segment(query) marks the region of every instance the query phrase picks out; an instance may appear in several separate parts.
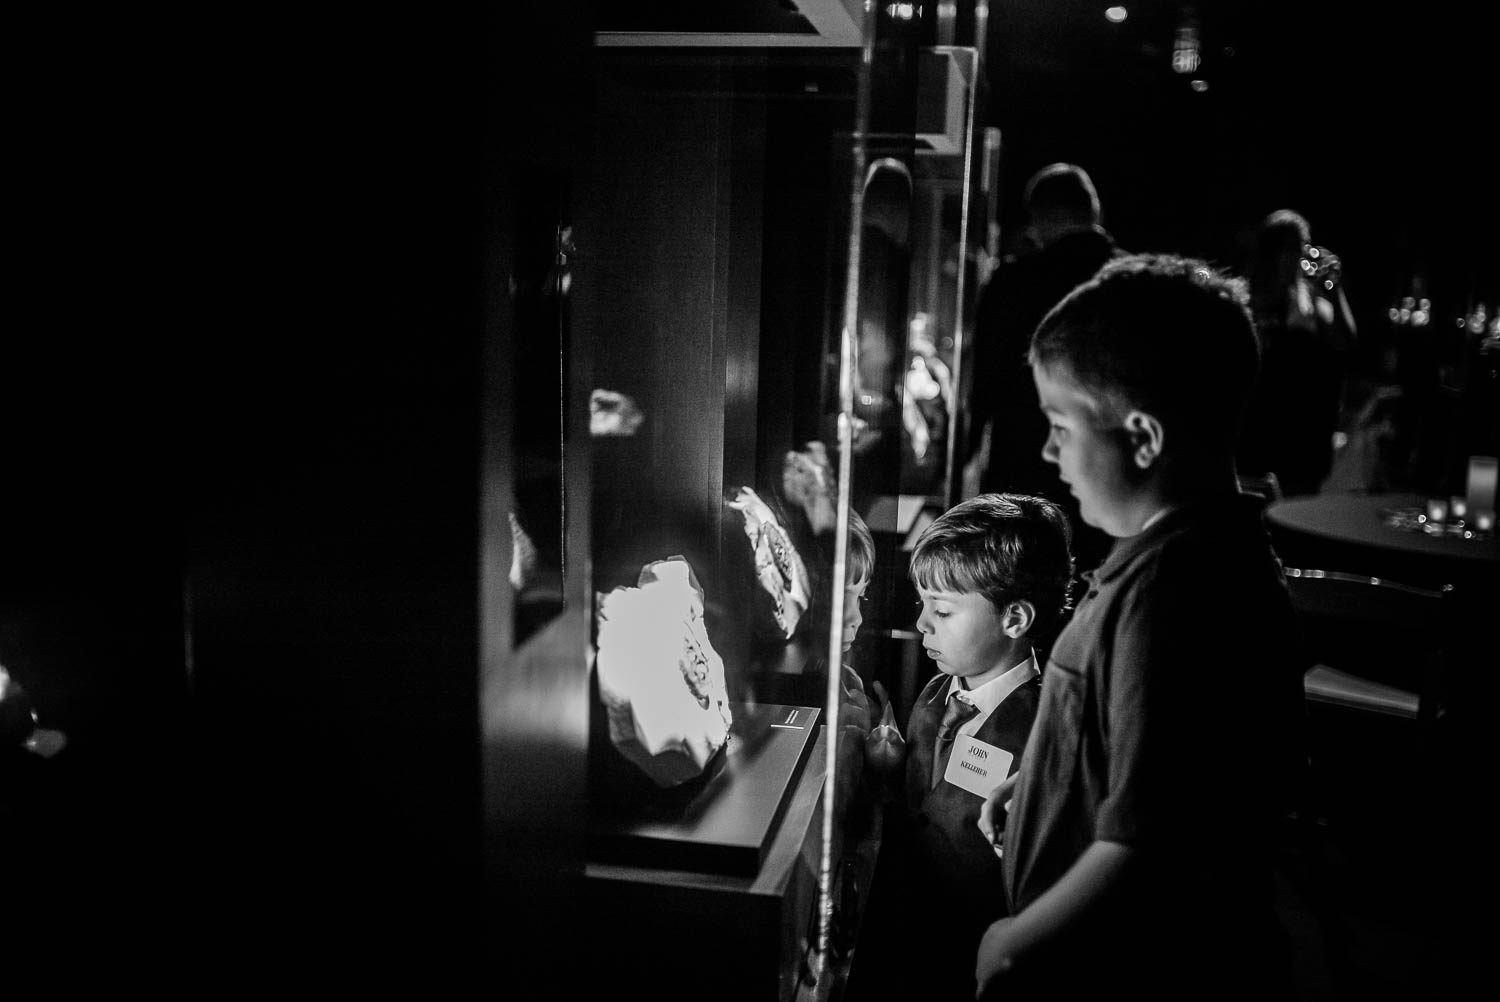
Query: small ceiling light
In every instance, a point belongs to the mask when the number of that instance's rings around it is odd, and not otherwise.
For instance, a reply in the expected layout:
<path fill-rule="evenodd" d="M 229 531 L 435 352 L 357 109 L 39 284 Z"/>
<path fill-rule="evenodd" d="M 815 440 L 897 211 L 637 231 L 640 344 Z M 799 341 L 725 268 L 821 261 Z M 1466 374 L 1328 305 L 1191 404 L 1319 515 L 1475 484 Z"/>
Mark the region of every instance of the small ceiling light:
<path fill-rule="evenodd" d="M 1203 79 L 1193 79 L 1190 83 L 1191 88 L 1197 93 L 1201 93 L 1205 92 L 1209 89 L 1209 85 L 1207 81 Z"/>
<path fill-rule="evenodd" d="M 1128 10 L 1123 6 L 1111 6 L 1105 10 L 1105 16 L 1111 23 L 1120 23 L 1126 20 L 1128 16 Z"/>

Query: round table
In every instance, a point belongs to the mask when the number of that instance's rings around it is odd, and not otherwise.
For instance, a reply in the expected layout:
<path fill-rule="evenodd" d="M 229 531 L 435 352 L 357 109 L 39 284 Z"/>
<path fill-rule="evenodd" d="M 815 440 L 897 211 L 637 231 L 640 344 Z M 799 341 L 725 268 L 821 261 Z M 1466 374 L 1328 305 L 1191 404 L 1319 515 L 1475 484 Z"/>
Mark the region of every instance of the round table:
<path fill-rule="evenodd" d="M 1500 538 L 1466 538 L 1400 529 L 1387 524 L 1387 513 L 1400 508 L 1425 509 L 1426 497 L 1416 494 L 1395 494 L 1327 494 L 1290 498 L 1271 504 L 1264 513 L 1280 556 L 1287 565 L 1361 573 L 1431 587 L 1446 584 L 1479 584 L 1490 590 L 1500 585 Z"/>

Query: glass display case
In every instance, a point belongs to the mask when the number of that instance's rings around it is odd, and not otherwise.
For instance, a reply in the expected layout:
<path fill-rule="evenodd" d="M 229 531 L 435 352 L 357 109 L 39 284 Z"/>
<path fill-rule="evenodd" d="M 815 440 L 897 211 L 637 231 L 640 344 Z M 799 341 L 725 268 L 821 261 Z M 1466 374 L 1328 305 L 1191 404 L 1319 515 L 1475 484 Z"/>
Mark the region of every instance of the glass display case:
<path fill-rule="evenodd" d="M 587 114 L 565 162 L 512 209 L 514 338 L 500 434 L 513 471 L 486 517 L 504 554 L 510 627 L 505 661 L 543 675 L 568 699 L 566 751 L 583 794 L 563 796 L 582 830 L 580 898 L 598 935 L 589 944 L 597 986 L 650 984 L 671 969 L 674 983 L 730 984 L 744 998 L 830 997 L 848 965 L 877 848 L 886 780 L 865 754 L 882 709 L 873 685 L 880 681 L 899 720 L 919 684 L 910 602 L 903 608 L 906 553 L 917 531 L 954 496 L 957 391 L 985 236 L 984 138 L 975 134 L 981 55 L 910 5 L 884 5 L 818 43 L 740 43 L 721 30 L 694 44 L 653 31 L 601 30 L 592 57 Z M 486 732 L 520 726 L 514 679 L 493 672 Z M 491 798 L 517 780 L 491 776 Z M 562 822 L 557 803 L 540 810 Z"/>
<path fill-rule="evenodd" d="M 860 82 L 858 50 L 779 51 L 613 46 L 599 51 L 594 127 L 572 203 L 571 333 L 591 369 L 588 549 L 593 601 L 586 888 L 587 909 L 611 926 L 602 964 L 627 983 L 643 983 L 669 962 L 689 980 L 730 981 L 757 998 L 790 998 L 817 964 L 820 891 L 840 858 L 830 839 L 841 769 L 863 759 L 857 730 L 831 741 L 828 682 L 842 661 L 848 504 L 840 499 L 840 358 Z M 736 929 L 733 947 L 682 956 L 683 929 Z"/>

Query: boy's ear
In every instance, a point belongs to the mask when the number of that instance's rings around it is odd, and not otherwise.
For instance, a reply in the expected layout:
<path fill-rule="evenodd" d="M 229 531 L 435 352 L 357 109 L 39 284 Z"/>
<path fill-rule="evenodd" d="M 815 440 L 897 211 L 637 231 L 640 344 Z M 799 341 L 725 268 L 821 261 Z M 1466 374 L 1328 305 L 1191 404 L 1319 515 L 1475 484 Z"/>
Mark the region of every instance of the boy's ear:
<path fill-rule="evenodd" d="M 1149 413 L 1138 410 L 1132 410 L 1125 416 L 1124 425 L 1131 451 L 1131 459 L 1139 469 L 1149 469 L 1160 457 L 1164 442 L 1164 428 L 1161 421 Z"/>
<path fill-rule="evenodd" d="M 1002 628 L 1007 637 L 1014 639 L 1020 638 L 1028 633 L 1036 617 L 1036 611 L 1034 605 L 1026 600 L 1015 600 L 1008 603 L 1002 613 Z"/>

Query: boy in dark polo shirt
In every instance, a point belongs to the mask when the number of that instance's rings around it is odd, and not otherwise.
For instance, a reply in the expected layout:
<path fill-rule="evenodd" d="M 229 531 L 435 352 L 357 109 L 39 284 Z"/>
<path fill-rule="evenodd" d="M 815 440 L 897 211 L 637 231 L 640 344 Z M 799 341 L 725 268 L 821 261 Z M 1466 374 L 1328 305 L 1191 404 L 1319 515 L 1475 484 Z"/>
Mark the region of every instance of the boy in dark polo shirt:
<path fill-rule="evenodd" d="M 901 941 L 897 950 L 903 969 L 881 983 L 882 998 L 972 999 L 974 988 L 972 957 L 987 924 L 1005 913 L 1000 861 L 976 825 L 984 797 L 1017 768 L 1036 714 L 1041 685 L 1033 643 L 1052 635 L 1067 604 L 1072 571 L 1069 519 L 1062 507 L 1050 501 L 1018 494 L 984 494 L 956 505 L 928 526 L 913 551 L 909 572 L 922 604 L 916 624 L 926 651 L 940 670 L 915 699 L 906 728 L 905 813 L 887 830 L 899 888 Z"/>
<path fill-rule="evenodd" d="M 1257 369 L 1257 345 L 1240 286 L 1201 262 L 1163 256 L 1137 256 L 1110 263 L 1050 312 L 1034 334 L 1029 358 L 1050 429 L 1044 453 L 1079 500 L 1083 519 L 1117 538 L 1045 666 L 1038 720 L 1018 774 L 988 799 L 979 827 L 997 841 L 1003 824 L 1004 879 L 1012 915 L 991 925 L 979 948 L 976 974 L 982 998 L 1084 997 L 1091 991 L 1156 998 L 1280 998 L 1291 988 L 1286 942 L 1272 911 L 1274 826 L 1283 815 L 1302 755 L 1300 666 L 1288 650 L 1296 631 L 1292 609 L 1255 500 L 1239 492 L 1233 458 L 1240 421 Z"/>

